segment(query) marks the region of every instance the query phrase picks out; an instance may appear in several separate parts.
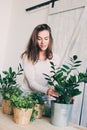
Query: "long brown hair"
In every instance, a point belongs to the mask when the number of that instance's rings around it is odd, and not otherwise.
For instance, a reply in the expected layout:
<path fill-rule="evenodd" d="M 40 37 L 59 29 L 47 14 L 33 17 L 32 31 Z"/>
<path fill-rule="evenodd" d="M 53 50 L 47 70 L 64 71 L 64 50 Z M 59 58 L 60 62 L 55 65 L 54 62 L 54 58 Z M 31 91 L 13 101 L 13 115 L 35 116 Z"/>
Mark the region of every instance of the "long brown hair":
<path fill-rule="evenodd" d="M 39 50 L 39 48 L 37 44 L 37 40 L 38 34 L 39 32 L 44 30 L 48 30 L 49 34 L 49 37 L 50 41 L 49 39 L 50 42 L 48 47 L 46 51 L 46 60 L 47 58 L 50 59 L 54 56 L 53 55 L 52 48 L 53 40 L 51 32 L 51 28 L 46 24 L 41 24 L 37 26 L 36 26 L 32 33 L 27 46 L 26 51 L 25 49 L 24 54 L 23 52 L 21 56 L 23 59 L 23 55 L 26 54 L 28 59 L 30 59 L 33 63 L 37 62 L 38 58 Z"/>

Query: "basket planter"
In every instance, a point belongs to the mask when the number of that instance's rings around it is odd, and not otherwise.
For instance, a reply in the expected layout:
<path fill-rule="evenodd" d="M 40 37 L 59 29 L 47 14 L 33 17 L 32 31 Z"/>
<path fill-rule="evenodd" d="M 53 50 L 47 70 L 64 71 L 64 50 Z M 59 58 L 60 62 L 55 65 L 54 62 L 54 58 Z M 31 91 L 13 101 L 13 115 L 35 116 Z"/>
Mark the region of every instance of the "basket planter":
<path fill-rule="evenodd" d="M 38 104 L 36 104 L 34 108 L 38 113 L 37 115 L 35 114 L 34 113 L 34 117 L 38 119 L 41 118 L 42 118 L 43 113 L 44 109 L 44 105 Z"/>
<path fill-rule="evenodd" d="M 13 108 L 14 114 L 13 118 L 15 122 L 15 123 L 24 125 L 28 125 L 30 123 L 30 119 L 32 114 L 32 110 L 34 109 L 30 108 L 32 109 L 28 108 L 30 109 L 19 108 L 21 109 L 15 107 Z"/>
<path fill-rule="evenodd" d="M 11 105 L 10 100 L 8 100 L 2 99 L 2 112 L 9 115 L 13 114 L 13 107 Z"/>
<path fill-rule="evenodd" d="M 54 126 L 64 127 L 68 125 L 71 115 L 72 108 L 73 104 L 61 104 L 53 102 L 52 101 L 51 114 L 51 124 L 56 125 Z"/>

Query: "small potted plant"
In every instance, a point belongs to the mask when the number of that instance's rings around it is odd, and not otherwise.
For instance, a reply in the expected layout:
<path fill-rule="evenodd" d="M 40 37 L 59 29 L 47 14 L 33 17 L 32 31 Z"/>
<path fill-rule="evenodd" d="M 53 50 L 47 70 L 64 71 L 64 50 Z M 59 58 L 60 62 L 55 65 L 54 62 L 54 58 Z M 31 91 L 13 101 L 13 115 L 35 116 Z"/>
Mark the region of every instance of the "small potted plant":
<path fill-rule="evenodd" d="M 34 113 L 34 118 L 41 118 L 43 114 L 44 108 L 44 103 L 43 96 L 44 94 L 40 92 L 35 92 L 37 93 L 33 93 L 33 100 L 37 101 L 36 102 L 36 104 L 34 108 L 35 112 Z"/>
<path fill-rule="evenodd" d="M 30 122 L 31 117 L 32 115 L 33 109 L 35 105 L 36 102 L 33 100 L 33 98 L 32 94 L 28 93 L 21 93 L 23 94 L 19 96 L 13 95 L 11 97 L 11 104 L 13 107 L 13 111 L 14 113 L 13 118 L 15 122 L 15 123 L 24 125 L 28 125 Z"/>
<path fill-rule="evenodd" d="M 66 126 L 68 125 L 68 121 L 70 117 L 71 110 L 73 103 L 74 99 L 73 98 L 78 95 L 82 93 L 81 92 L 79 88 L 80 83 L 85 82 L 87 82 L 87 72 L 83 73 L 84 72 L 79 72 L 76 68 L 80 66 L 82 61 L 78 60 L 78 56 L 76 55 L 72 56 L 74 57 L 70 57 L 69 62 L 65 64 L 58 68 L 55 65 L 52 61 L 50 62 L 51 66 L 51 72 L 50 70 L 51 75 L 43 74 L 47 77 L 45 79 L 47 80 L 49 85 L 54 86 L 55 91 L 59 94 L 61 95 L 59 97 L 55 97 L 55 101 L 52 101 L 51 112 L 51 122 L 53 125 L 60 126 Z M 75 75 L 74 73 L 75 71 Z"/>
<path fill-rule="evenodd" d="M 12 112 L 12 108 L 10 102 L 11 95 L 14 93 L 17 95 L 20 95 L 22 92 L 19 87 L 19 84 L 18 86 L 16 79 L 17 81 L 17 76 L 22 74 L 23 69 L 22 68 L 21 64 L 19 64 L 18 68 L 18 72 L 13 71 L 12 67 L 9 67 L 9 69 L 5 71 L 1 72 L 4 74 L 0 75 L 0 81 L 1 87 L 0 88 L 0 92 L 2 96 L 2 109 L 3 113 L 10 114 L 12 114 L 13 110 Z"/>

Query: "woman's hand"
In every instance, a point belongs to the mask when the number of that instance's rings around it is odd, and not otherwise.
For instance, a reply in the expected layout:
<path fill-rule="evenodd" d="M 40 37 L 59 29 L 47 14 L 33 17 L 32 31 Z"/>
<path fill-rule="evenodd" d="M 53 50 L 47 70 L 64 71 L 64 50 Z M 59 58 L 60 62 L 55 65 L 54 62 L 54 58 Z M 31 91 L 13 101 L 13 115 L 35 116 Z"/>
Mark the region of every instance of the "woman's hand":
<path fill-rule="evenodd" d="M 58 97 L 59 95 L 55 90 L 53 87 L 50 87 L 47 91 L 47 95 L 50 96 Z"/>

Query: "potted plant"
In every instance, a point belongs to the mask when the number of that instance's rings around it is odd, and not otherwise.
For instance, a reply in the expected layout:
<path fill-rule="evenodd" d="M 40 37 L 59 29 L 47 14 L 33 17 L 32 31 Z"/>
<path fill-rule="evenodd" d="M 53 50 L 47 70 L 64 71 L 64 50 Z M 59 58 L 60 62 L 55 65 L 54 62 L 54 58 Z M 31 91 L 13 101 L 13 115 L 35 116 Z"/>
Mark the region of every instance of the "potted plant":
<path fill-rule="evenodd" d="M 35 105 L 36 102 L 33 100 L 33 98 L 32 94 L 26 93 L 22 93 L 22 95 L 18 96 L 17 96 L 13 94 L 11 97 L 11 105 L 13 106 L 13 110 L 14 114 L 13 117 L 14 121 L 18 124 L 27 125 L 31 122 L 30 121 L 32 115 L 33 109 Z"/>
<path fill-rule="evenodd" d="M 53 125 L 60 126 L 67 126 L 68 124 L 69 114 L 70 116 L 72 106 L 73 104 L 74 99 L 73 98 L 78 95 L 82 93 L 81 92 L 79 88 L 80 83 L 85 82 L 87 82 L 87 72 L 83 73 L 84 72 L 80 72 L 77 70 L 77 66 L 78 68 L 81 64 L 81 62 L 82 61 L 78 60 L 78 56 L 76 55 L 72 56 L 74 57 L 70 57 L 69 62 L 65 64 L 58 68 L 55 65 L 52 61 L 50 62 L 51 66 L 51 72 L 50 70 L 51 76 L 46 74 L 43 74 L 47 77 L 45 79 L 47 80 L 49 85 L 54 86 L 55 91 L 59 94 L 61 95 L 59 97 L 55 97 L 55 101 L 52 101 L 51 112 L 51 122 Z M 75 75 L 74 73 L 75 71 Z M 58 112 L 59 110 L 59 114 Z"/>
<path fill-rule="evenodd" d="M 35 104 L 34 111 L 35 111 L 34 114 L 34 118 L 41 118 L 43 114 L 44 108 L 44 103 L 43 96 L 44 94 L 40 92 L 35 92 L 37 93 L 33 93 L 33 100 L 37 101 L 36 102 L 36 106 Z"/>
<path fill-rule="evenodd" d="M 9 67 L 9 69 L 5 71 L 1 72 L 4 74 L 0 75 L 0 81 L 1 87 L 0 88 L 0 92 L 2 96 L 2 109 L 3 113 L 10 114 L 12 114 L 13 110 L 12 112 L 12 108 L 10 104 L 10 99 L 12 94 L 15 93 L 17 96 L 21 94 L 22 92 L 19 87 L 19 84 L 18 86 L 16 79 L 17 81 L 17 76 L 22 74 L 23 69 L 22 68 L 21 64 L 19 64 L 18 69 L 18 71 L 17 72 L 13 71 L 12 67 Z"/>

